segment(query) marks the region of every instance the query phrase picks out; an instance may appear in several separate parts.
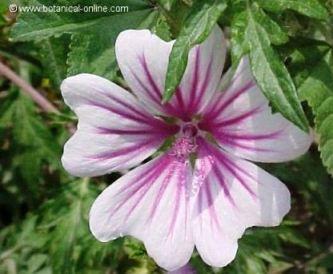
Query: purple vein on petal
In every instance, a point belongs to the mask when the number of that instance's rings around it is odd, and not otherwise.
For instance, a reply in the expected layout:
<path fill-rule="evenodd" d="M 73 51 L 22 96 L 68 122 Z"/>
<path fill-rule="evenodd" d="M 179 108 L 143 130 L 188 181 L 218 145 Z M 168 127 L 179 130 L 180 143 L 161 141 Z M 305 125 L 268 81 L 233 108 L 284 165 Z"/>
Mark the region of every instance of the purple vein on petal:
<path fill-rule="evenodd" d="M 200 188 L 198 195 L 198 211 L 200 215 L 203 211 L 203 192 Z M 202 232 L 203 227 L 202 220 L 204 218 L 199 218 L 200 224 L 200 229 Z"/>
<path fill-rule="evenodd" d="M 95 155 L 90 156 L 89 158 L 97 160 L 106 160 L 116 157 L 128 154 L 133 152 L 137 150 L 137 152 L 138 152 L 148 146 L 156 143 L 157 141 L 158 140 L 151 141 L 153 140 L 149 140 L 144 142 L 134 144 L 134 145 L 113 151 L 105 152 Z"/>
<path fill-rule="evenodd" d="M 198 124 L 199 128 L 206 131 L 217 131 L 219 128 L 224 127 L 231 126 L 240 123 L 245 120 L 255 115 L 261 111 L 259 107 L 256 108 L 248 111 L 238 116 L 224 120 L 223 119 L 219 121 L 215 121 L 215 119 L 211 120 L 208 120 L 207 117 L 202 121 Z"/>
<path fill-rule="evenodd" d="M 130 186 L 126 185 L 123 186 L 117 193 L 117 195 L 119 195 L 126 191 L 128 191 L 135 186 L 140 183 L 148 181 L 152 178 L 151 177 L 147 178 L 152 174 L 155 174 L 156 170 L 158 170 L 162 167 L 163 167 L 167 166 L 165 162 L 165 158 L 161 158 L 160 160 L 150 167 L 148 171 L 147 171 L 143 174 L 139 174 L 133 178 L 133 182 Z M 142 185 L 141 183 L 140 185 Z"/>
<path fill-rule="evenodd" d="M 245 133 L 237 134 L 222 132 L 218 132 L 219 138 L 222 139 L 228 139 L 235 140 L 233 139 L 248 141 L 260 140 L 275 139 L 280 136 L 283 132 L 283 130 L 276 130 L 276 131 L 268 133 L 257 134 L 253 134 Z"/>
<path fill-rule="evenodd" d="M 185 215 L 184 222 L 185 234 L 187 230 L 188 211 L 189 205 L 189 197 L 187 196 L 188 192 L 188 187 L 187 189 L 186 181 L 184 187 L 183 185 L 183 190 L 184 190 L 183 194 L 185 205 Z"/>
<path fill-rule="evenodd" d="M 133 185 L 129 188 L 125 186 L 118 191 L 117 196 L 119 196 L 124 193 L 127 192 L 123 198 L 119 201 L 117 206 L 110 212 L 109 219 L 118 211 L 124 206 L 137 194 L 143 189 L 142 193 L 140 194 L 138 199 L 134 203 L 127 213 L 126 215 L 125 222 L 131 214 L 139 204 L 142 200 L 145 195 L 154 183 L 159 176 L 161 176 L 165 163 L 164 159 L 161 159 L 158 163 L 154 165 L 144 174 L 140 174 L 141 177 L 135 177 L 139 180 L 132 179 L 134 180 Z"/>
<path fill-rule="evenodd" d="M 223 190 L 225 196 L 231 204 L 235 207 L 236 207 L 235 201 L 231 195 L 229 188 L 229 186 L 227 185 L 224 177 L 220 170 L 218 169 L 216 165 L 215 164 L 212 168 L 212 170 L 217 178 L 218 183 Z"/>
<path fill-rule="evenodd" d="M 137 207 L 141 202 L 146 195 L 147 193 L 151 188 L 153 184 L 153 181 L 150 181 L 143 185 L 143 188 L 139 189 L 143 191 L 139 192 L 138 191 L 139 195 L 131 207 L 128 211 L 124 219 L 124 223 L 126 223 L 128 219 L 132 214 Z M 158 174 L 156 174 L 156 177 L 158 177 Z"/>
<path fill-rule="evenodd" d="M 175 90 L 175 95 L 177 100 L 178 106 L 180 109 L 184 109 L 185 107 L 184 100 L 182 95 L 182 91 L 180 87 L 177 87 L 176 92 Z"/>
<path fill-rule="evenodd" d="M 233 147 L 239 148 L 250 151 L 263 152 L 276 152 L 275 150 L 267 148 L 254 147 L 250 145 L 247 145 L 243 143 L 239 143 L 242 141 L 240 140 L 236 140 L 228 138 L 221 139 L 220 140 L 218 136 L 216 136 L 217 138 L 222 144 L 227 145 Z"/>
<path fill-rule="evenodd" d="M 118 109 L 120 108 L 113 108 L 113 107 L 97 103 L 88 99 L 88 103 L 94 106 L 100 107 L 104 109 L 126 117 L 127 116 L 124 115 L 129 115 L 125 113 L 129 111 L 136 115 L 136 116 L 131 115 L 127 117 L 131 119 L 139 121 L 147 121 L 151 120 L 151 118 L 148 114 L 141 111 L 135 108 L 135 107 L 131 105 L 126 102 L 122 101 L 118 98 L 115 97 L 111 94 L 105 93 L 102 89 L 98 91 L 112 101 L 115 102 L 124 108 L 125 108 L 125 112 Z M 135 117 L 138 116 L 140 117 Z"/>
<path fill-rule="evenodd" d="M 189 100 L 187 110 L 187 112 L 191 112 L 192 114 L 192 109 L 195 101 L 196 99 L 198 86 L 199 84 L 199 76 L 200 58 L 200 47 L 198 46 L 195 50 L 195 54 L 194 69 L 193 73 L 192 78 L 191 88 L 189 92 Z"/>
<path fill-rule="evenodd" d="M 158 96 L 156 97 L 147 86 L 143 83 L 138 75 L 131 69 L 130 68 L 131 73 L 138 83 L 148 96 L 149 97 L 150 97 L 153 102 L 157 104 L 160 104 L 160 100 L 161 100 L 160 96 Z"/>
<path fill-rule="evenodd" d="M 109 94 L 108 93 L 107 97 L 112 100 L 116 102 L 122 106 L 127 110 L 131 111 L 135 114 L 143 118 L 143 119 L 150 120 L 151 118 L 150 116 L 145 113 L 142 112 L 136 109 L 131 105 L 118 99 L 113 96 Z"/>
<path fill-rule="evenodd" d="M 251 174 L 242 168 L 234 162 L 229 159 L 226 158 L 226 160 L 229 164 L 242 173 L 258 183 L 260 183 L 256 181 L 258 181 L 257 178 L 256 178 Z"/>
<path fill-rule="evenodd" d="M 162 98 L 161 92 L 159 88 L 153 78 L 147 64 L 146 58 L 144 54 L 141 54 L 143 55 L 139 57 L 139 60 L 142 67 L 147 80 L 148 80 L 148 82 L 153 91 L 159 100 L 163 99 Z"/>
<path fill-rule="evenodd" d="M 253 198 L 257 198 L 256 194 L 253 191 L 244 180 L 233 167 L 228 161 L 227 156 L 226 156 L 221 152 L 207 144 L 205 141 L 201 140 L 200 139 L 200 143 L 214 156 L 216 160 L 220 162 L 221 165 L 225 167 L 228 172 L 235 177 L 240 184 L 244 187 Z"/>
<path fill-rule="evenodd" d="M 214 126 L 219 127 L 224 127 L 240 123 L 249 118 L 263 111 L 263 105 L 259 106 L 258 106 L 240 115 L 220 122 L 215 124 Z"/>
<path fill-rule="evenodd" d="M 159 128 L 172 129 L 172 127 L 171 127 L 167 125 L 163 122 L 150 116 L 146 113 L 144 113 L 125 102 L 123 102 L 120 100 L 111 95 L 107 94 L 106 96 L 113 101 L 117 102 L 119 104 L 125 108 L 127 110 L 122 110 L 118 108 L 114 108 L 110 106 L 108 106 L 91 101 L 89 101 L 90 104 L 94 106 L 102 108 L 111 112 L 115 113 L 128 119 L 152 126 L 159 127 Z M 173 126 L 173 132 L 175 129 Z M 132 112 L 132 114 L 127 112 Z"/>
<path fill-rule="evenodd" d="M 101 108 L 108 111 L 112 113 L 118 114 L 119 116 L 123 116 L 123 117 L 128 119 L 131 120 L 143 123 L 146 123 L 147 121 L 147 119 L 144 119 L 131 114 L 125 111 L 115 108 L 91 101 L 88 101 L 89 105 L 96 107 Z"/>
<path fill-rule="evenodd" d="M 126 135 L 153 135 L 159 138 L 162 138 L 167 136 L 168 135 L 169 135 L 167 131 L 162 131 L 158 129 L 154 128 L 133 129 L 116 129 L 101 127 L 97 127 L 96 130 L 97 130 L 96 133 L 99 134 L 107 134 Z"/>
<path fill-rule="evenodd" d="M 172 236 L 173 234 L 175 225 L 179 214 L 180 200 L 182 198 L 180 198 L 182 190 L 182 187 L 180 186 L 176 186 L 176 189 L 175 202 L 172 217 L 171 222 L 169 226 L 168 232 L 168 236 Z"/>
<path fill-rule="evenodd" d="M 186 184 L 185 182 L 187 173 L 186 172 L 186 165 L 182 163 L 176 162 L 176 170 L 178 167 L 178 172 L 175 172 L 176 174 L 178 173 L 178 179 L 176 182 L 176 188 L 175 205 L 174 207 L 172 219 L 170 224 L 169 229 L 168 235 L 170 236 L 174 232 L 174 228 L 178 218 L 180 205 L 180 202 L 182 198 L 182 196 L 186 203 Z"/>
<path fill-rule="evenodd" d="M 183 96 L 182 93 L 182 91 L 180 87 L 177 87 L 175 92 L 175 96 L 177 104 L 177 109 L 179 114 L 179 118 L 183 120 L 184 121 L 190 121 L 191 119 L 191 118 L 188 114 L 186 110 L 186 109 Z"/>
<path fill-rule="evenodd" d="M 283 132 L 283 130 L 278 130 L 270 133 L 260 134 L 235 134 L 218 131 L 213 132 L 213 134 L 220 143 L 234 147 L 236 147 L 247 150 L 251 151 L 264 152 L 269 152 L 273 153 L 276 152 L 274 149 L 255 146 L 247 143 L 247 142 L 263 140 L 277 139 Z M 261 143 L 257 143 L 258 146 Z"/>
<path fill-rule="evenodd" d="M 206 92 L 207 92 L 208 85 L 212 77 L 212 71 L 211 73 L 213 61 L 213 56 L 211 56 L 207 69 L 205 75 L 204 80 L 201 86 L 199 91 L 199 95 L 193 99 L 194 103 L 193 107 L 193 113 L 197 112 L 198 111 L 198 107 L 200 103 L 200 100 L 203 100 L 204 94 Z"/>
<path fill-rule="evenodd" d="M 231 92 L 233 93 L 232 96 L 231 96 L 224 101 L 221 99 L 224 98 L 226 94 L 230 94 L 228 90 L 224 92 L 210 109 L 211 109 L 210 113 L 208 115 L 209 118 L 211 118 L 216 116 L 223 112 L 227 107 L 227 106 L 231 104 L 238 98 L 243 94 L 256 85 L 255 84 L 253 81 L 248 81 L 247 83 L 240 88 L 235 92 Z M 221 101 L 223 103 L 220 105 Z"/>
<path fill-rule="evenodd" d="M 210 190 L 211 182 L 209 185 L 208 181 L 203 187 L 203 190 L 205 193 L 207 201 L 207 205 L 209 212 L 211 222 L 214 222 L 217 228 L 220 229 L 220 225 L 217 216 L 214 204 L 214 201 L 212 196 L 211 189 Z M 213 223 L 210 224 L 213 225 Z"/>
<path fill-rule="evenodd" d="M 146 58 L 144 54 L 138 58 L 143 69 L 144 74 L 147 81 L 151 89 L 148 88 L 141 82 L 141 85 L 146 91 L 152 97 L 156 103 L 160 105 L 162 100 L 162 94 L 160 89 L 155 81 L 147 64 L 147 62 Z M 169 114 L 178 116 L 179 117 L 183 116 L 181 110 L 176 108 L 172 105 L 170 103 L 166 103 L 163 107 Z M 153 94 L 149 91 L 151 90 L 155 93 Z"/>
<path fill-rule="evenodd" d="M 168 165 L 171 163 L 167 162 L 166 161 L 165 165 L 159 165 L 156 169 L 155 167 L 154 177 L 148 180 L 146 180 L 146 186 L 145 188 L 137 199 L 132 206 L 128 212 L 125 218 L 125 221 L 129 218 L 135 209 L 141 202 L 158 178 L 163 174 L 166 169 L 167 171 Z M 163 162 L 165 162 L 164 160 L 163 158 Z M 130 198 L 129 196 L 128 200 Z"/>
<path fill-rule="evenodd" d="M 224 166 L 238 181 L 248 192 L 251 196 L 253 198 L 257 198 L 257 196 L 255 192 L 253 192 L 253 191 L 245 181 L 240 174 L 238 174 L 236 170 L 224 159 L 222 162 Z"/>
<path fill-rule="evenodd" d="M 222 173 L 218 167 L 216 163 L 216 159 L 215 161 L 212 161 L 212 165 L 211 174 L 216 178 L 218 183 L 217 183 L 221 188 L 222 189 L 225 196 L 232 205 L 236 207 L 236 205 L 230 192 L 229 187 L 226 183 L 224 175 Z M 205 152 L 203 153 L 211 155 L 213 153 L 210 153 L 206 143 L 204 141 L 200 140 L 199 141 L 198 143 L 200 144 L 201 148 L 203 148 Z M 209 177 L 207 177 L 203 183 L 204 184 L 209 184 L 209 182 L 207 181 Z"/>
<path fill-rule="evenodd" d="M 175 164 L 175 162 L 170 165 L 168 172 L 162 183 L 161 187 L 159 189 L 158 193 L 155 198 L 154 202 L 153 202 L 149 218 L 147 221 L 147 222 L 153 219 L 163 196 L 168 186 L 170 186 L 170 184 L 169 184 L 171 179 L 174 174 L 175 170 L 174 171 L 176 162 Z"/>
<path fill-rule="evenodd" d="M 130 201 L 130 198 L 133 198 L 138 192 L 144 188 L 150 187 L 152 180 L 153 179 L 158 175 L 157 171 L 155 171 L 149 174 L 151 175 L 149 176 L 144 177 L 147 179 L 139 181 L 140 183 L 141 184 L 136 185 L 135 183 L 136 187 L 127 193 L 127 195 L 119 201 L 117 205 L 110 213 L 110 217 L 116 213 L 118 211 Z M 120 191 L 119 190 L 118 195 L 122 193 L 124 191 Z M 137 203 L 134 203 L 134 205 L 137 205 Z"/>

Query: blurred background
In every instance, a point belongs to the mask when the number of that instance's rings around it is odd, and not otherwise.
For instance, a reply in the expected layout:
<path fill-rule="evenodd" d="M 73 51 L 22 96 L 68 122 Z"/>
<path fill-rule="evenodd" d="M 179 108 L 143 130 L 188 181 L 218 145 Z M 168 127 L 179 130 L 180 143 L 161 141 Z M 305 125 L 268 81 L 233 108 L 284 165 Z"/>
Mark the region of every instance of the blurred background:
<path fill-rule="evenodd" d="M 142 244 L 131 237 L 121 238 L 109 243 L 99 243 L 90 233 L 87 222 L 89 207 L 100 192 L 119 177 L 117 173 L 93 179 L 79 179 L 69 176 L 61 167 L 60 159 L 64 142 L 69 138 L 71 129 L 75 126 L 76 118 L 63 103 L 59 89 L 60 83 L 68 75 L 85 72 L 98 74 L 124 85 L 115 61 L 113 47 L 115 38 L 121 30 L 131 28 L 150 28 L 165 40 L 173 39 L 169 17 L 181 18 L 188 8 L 188 1 L 182 1 L 168 14 L 168 6 L 160 5 L 154 1 L 104 1 L 64 0 L 50 1 L 44 0 L 14 1 L 0 0 L 0 218 L 0 273 L 16 274 L 81 273 L 85 274 L 102 273 L 163 273 L 148 256 Z M 307 154 L 293 162 L 262 166 L 267 170 L 282 180 L 292 192 L 292 209 L 282 225 L 273 229 L 254 228 L 247 230 L 246 234 L 240 241 L 240 247 L 235 261 L 224 269 L 213 269 L 204 264 L 195 252 L 190 263 L 198 273 L 262 274 L 269 273 L 308 273 L 333 274 L 333 181 L 323 165 L 315 143 Z M 60 13 L 8 12 L 9 4 L 24 5 L 56 4 L 61 5 L 87 4 L 91 2 L 108 5 L 129 5 L 129 11 L 123 14 L 77 13 Z M 272 15 L 285 29 L 290 36 L 297 33 L 303 37 L 298 40 L 308 47 L 307 37 L 319 37 L 324 33 L 327 41 L 332 42 L 332 26 L 327 23 L 316 26 L 303 15 L 288 10 L 279 15 Z M 31 87 L 54 105 L 55 109 L 36 104 L 29 93 Z M 291 70 L 299 68 L 287 58 L 294 48 L 289 44 L 277 49 Z M 230 23 L 240 0 L 235 0 L 235 10 L 226 13 L 220 21 L 228 36 Z M 333 1 L 321 1 L 327 8 L 332 19 Z M 304 104 L 308 116 L 311 121 L 313 115 L 308 106 Z M 320 54 L 327 45 L 315 44 Z M 318 57 L 310 56 L 311 60 Z"/>

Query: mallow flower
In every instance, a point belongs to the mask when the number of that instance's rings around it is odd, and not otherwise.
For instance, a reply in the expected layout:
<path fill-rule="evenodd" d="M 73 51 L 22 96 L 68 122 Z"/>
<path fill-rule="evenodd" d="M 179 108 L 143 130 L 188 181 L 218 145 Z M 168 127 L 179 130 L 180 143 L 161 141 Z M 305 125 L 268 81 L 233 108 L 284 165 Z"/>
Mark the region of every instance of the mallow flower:
<path fill-rule="evenodd" d="M 63 167 L 74 176 L 97 176 L 116 171 L 129 169 L 131 170 L 104 190 L 92 205 L 89 218 L 91 232 L 99 241 L 106 242 L 125 235 L 130 235 L 142 240 L 149 255 L 162 267 L 170 271 L 180 268 L 188 262 L 195 247 L 204 261 L 211 266 L 223 267 L 233 260 L 237 251 L 237 241 L 249 226 L 277 226 L 290 209 L 290 193 L 282 182 L 251 162 L 281 162 L 291 160 L 306 152 L 312 141 L 311 136 L 302 131 L 278 113 L 273 114 L 268 102 L 255 83 L 246 57 L 242 59 L 226 88 L 219 89 L 226 52 L 226 42 L 220 28 L 216 26 L 206 41 L 190 50 L 188 64 L 183 78 L 170 102 L 161 104 L 169 55 L 174 42 L 165 42 L 147 30 L 127 30 L 119 34 L 115 46 L 116 57 L 122 74 L 128 86 L 129 91 L 101 77 L 89 74 L 81 74 L 65 79 L 60 87 L 66 104 L 78 115 L 78 129 L 65 145 L 62 159 Z"/>

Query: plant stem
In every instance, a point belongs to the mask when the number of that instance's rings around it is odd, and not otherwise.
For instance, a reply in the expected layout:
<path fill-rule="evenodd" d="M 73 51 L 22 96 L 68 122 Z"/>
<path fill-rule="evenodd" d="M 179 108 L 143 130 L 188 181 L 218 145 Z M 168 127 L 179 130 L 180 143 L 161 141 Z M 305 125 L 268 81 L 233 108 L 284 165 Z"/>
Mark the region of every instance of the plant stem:
<path fill-rule="evenodd" d="M 40 106 L 41 109 L 46 112 L 59 113 L 58 109 L 50 102 L 35 89 L 27 82 L 18 75 L 7 66 L 1 62 L 0 63 L 0 75 L 2 75 L 8 79 L 23 90 L 28 96 L 30 96 L 35 103 Z"/>

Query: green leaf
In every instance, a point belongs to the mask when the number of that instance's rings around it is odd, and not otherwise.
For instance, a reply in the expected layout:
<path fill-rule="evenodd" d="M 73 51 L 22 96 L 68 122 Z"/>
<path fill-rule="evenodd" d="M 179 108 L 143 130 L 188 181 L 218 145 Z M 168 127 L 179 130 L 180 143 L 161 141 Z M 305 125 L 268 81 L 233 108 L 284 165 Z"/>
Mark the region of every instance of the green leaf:
<path fill-rule="evenodd" d="M 12 118 L 15 112 L 15 108 L 14 106 L 19 94 L 19 93 L 13 90 L 8 91 L 8 95 L 0 101 L 0 128 L 5 128 L 12 124 Z"/>
<path fill-rule="evenodd" d="M 225 8 L 226 8 L 226 4 L 221 0 L 210 0 L 206 1 L 198 1 L 193 7 L 185 21 L 183 27 L 180 32 L 179 36 L 174 44 L 170 55 L 165 84 L 165 89 L 163 97 L 163 101 L 169 101 L 175 90 L 179 84 L 183 76 L 187 64 L 189 51 L 194 46 L 203 42 L 208 37 L 217 21 Z"/>
<path fill-rule="evenodd" d="M 272 44 L 276 45 L 280 45 L 285 43 L 289 40 L 287 35 L 276 22 L 269 17 L 263 10 L 259 9 L 258 9 L 254 11 L 253 12 L 255 17 L 258 24 L 259 24 L 266 29 L 265 30 L 269 36 L 269 38 Z"/>
<path fill-rule="evenodd" d="M 247 11 L 242 11 L 236 15 L 233 19 L 231 23 L 231 43 L 232 45 L 231 50 L 233 65 L 237 65 L 237 64 L 244 53 L 248 51 L 248 44 L 245 38 L 246 29 L 248 25 L 248 16 Z M 270 42 L 275 45 L 280 45 L 286 43 L 288 40 L 288 36 L 275 21 L 273 21 L 262 9 L 256 9 L 253 13 L 257 21 L 265 30 L 269 36 Z"/>
<path fill-rule="evenodd" d="M 37 45 L 39 49 L 39 53 L 42 64 L 42 66 L 45 71 L 45 73 L 51 81 L 52 85 L 57 88 L 59 87 L 62 81 L 65 77 L 67 73 L 66 61 L 69 48 L 69 36 L 63 36 L 59 38 L 50 38 L 40 41 Z"/>
<path fill-rule="evenodd" d="M 36 155 L 39 153 L 51 159 L 55 157 L 59 147 L 50 133 L 41 120 L 36 114 L 36 109 L 30 98 L 20 93 L 13 92 L 8 98 L 8 102 L 5 102 L 1 120 L 1 126 L 6 127 L 10 127 L 13 129 L 14 139 L 17 143 L 23 146 L 33 147 L 37 150 L 32 151 Z"/>
<path fill-rule="evenodd" d="M 313 69 L 320 61 L 326 55 L 330 48 L 329 44 L 322 41 L 298 37 L 297 38 L 293 38 L 286 44 L 279 48 L 279 52 L 287 63 L 288 69 L 297 87 L 299 87 L 309 75 Z"/>
<path fill-rule="evenodd" d="M 13 118 L 13 127 L 14 137 L 19 144 L 26 146 L 32 147 L 35 149 L 31 152 L 35 155 L 40 155 L 50 160 L 56 164 L 58 161 L 54 158 L 58 156 L 60 151 L 60 146 L 55 141 L 48 129 L 43 123 L 40 118 L 36 114 L 36 109 L 30 98 L 26 97 L 25 95 L 21 94 L 18 99 L 15 103 L 15 110 Z"/>
<path fill-rule="evenodd" d="M 68 63 L 69 67 L 68 71 L 68 75 L 72 75 L 80 73 L 92 73 L 112 80 L 115 76 L 117 64 L 116 61 L 114 47 L 115 41 L 119 33 L 124 30 L 136 28 L 144 21 L 148 18 L 155 16 L 156 12 L 150 12 L 150 10 L 142 10 L 127 13 L 123 15 L 115 15 L 111 17 L 102 18 L 98 23 L 93 26 L 86 28 L 84 36 L 82 33 L 73 33 L 71 44 L 70 43 L 71 50 L 68 56 Z"/>
<path fill-rule="evenodd" d="M 286 9 L 290 9 L 300 13 L 306 16 L 322 20 L 324 20 L 328 19 L 328 13 L 325 7 L 317 0 L 268 0 L 270 1 L 264 0 L 256 0 L 257 3 L 262 7 L 270 11 L 276 12 L 280 12 L 286 10 Z"/>
<path fill-rule="evenodd" d="M 6 24 L 6 19 L 5 21 L 4 14 L 8 11 L 8 7 L 9 3 L 8 0 L 3 0 L 0 4 L 0 26 L 2 26 Z"/>
<path fill-rule="evenodd" d="M 247 17 L 247 13 L 248 12 L 245 11 L 238 13 L 233 19 L 231 23 L 231 46 L 232 44 L 231 51 L 232 63 L 235 68 L 236 66 L 243 55 L 243 54 L 249 50 L 247 48 L 248 44 L 245 40 L 245 30 L 246 32 L 248 18 Z"/>
<path fill-rule="evenodd" d="M 35 187 L 37 182 L 42 178 L 42 165 L 45 161 L 50 164 L 52 168 L 59 168 L 60 166 L 59 160 L 61 148 L 54 138 L 48 128 L 44 124 L 42 120 L 36 114 L 36 109 L 31 99 L 20 93 L 13 91 L 3 105 L 4 107 L 1 111 L 2 118 L 0 120 L 1 127 L 9 129 L 10 128 L 13 135 L 12 145 L 15 149 L 14 165 L 23 178 L 28 183 L 28 187 L 32 192 L 39 191 L 33 187 Z"/>
<path fill-rule="evenodd" d="M 27 12 L 19 15 L 17 23 L 14 26 L 11 31 L 11 38 L 15 41 L 43 40 L 52 36 L 57 36 L 66 33 L 80 32 L 84 34 L 86 30 L 94 28 L 97 30 L 103 24 L 109 25 L 109 31 L 113 25 L 108 23 L 108 18 L 118 14 L 110 12 L 97 12 L 85 13 L 77 12 L 73 13 L 67 12 L 54 13 L 46 12 Z M 148 9 L 147 4 L 141 0 L 127 0 L 123 1 L 119 0 L 114 0 L 110 1 L 104 0 L 94 1 L 94 4 L 109 7 L 117 5 L 122 6 L 129 6 L 129 14 L 134 11 Z M 47 6 L 73 6 L 73 2 L 67 0 L 63 1 L 59 0 L 55 1 L 45 0 L 30 0 L 27 4 L 35 7 L 44 5 Z M 81 0 L 75 2 L 75 5 L 86 6 L 91 6 L 91 0 Z"/>
<path fill-rule="evenodd" d="M 168 11 L 170 11 L 173 5 L 175 4 L 176 0 L 159 0 L 157 1 L 161 6 L 162 4 L 162 7 Z"/>
<path fill-rule="evenodd" d="M 48 258 L 48 256 L 44 254 L 38 254 L 36 255 L 31 257 L 28 262 L 28 268 L 31 273 L 35 273 L 47 262 Z"/>
<path fill-rule="evenodd" d="M 48 238 L 48 253 L 52 255 L 52 267 L 54 273 L 79 273 L 81 268 L 86 268 L 89 266 L 93 266 L 103 272 L 103 260 L 107 259 L 109 267 L 111 262 L 115 260 L 109 252 L 115 250 L 119 252 L 119 244 L 113 243 L 104 244 L 97 241 L 91 234 L 88 223 L 88 217 L 90 208 L 99 191 L 93 184 L 90 184 L 88 179 L 83 179 L 65 184 L 53 198 L 45 203 L 40 213 L 43 219 L 39 229 L 39 234 L 51 234 Z M 87 269 L 84 273 L 90 273 Z"/>
<path fill-rule="evenodd" d="M 321 152 L 321 157 L 324 164 L 328 168 L 329 173 L 333 175 L 333 80 L 333 55 L 331 49 L 318 64 L 318 65 L 314 67 L 312 72 L 299 88 L 300 95 L 306 100 L 312 108 L 315 115 L 315 126 L 316 132 L 319 136 L 319 148 Z"/>
<path fill-rule="evenodd" d="M 158 36 L 165 41 L 171 41 L 172 39 L 172 35 L 170 27 L 167 22 L 165 17 L 164 16 L 160 14 L 157 19 L 155 26 L 153 28 L 153 32 Z"/>
<path fill-rule="evenodd" d="M 11 33 L 12 37 L 15 41 L 21 41 L 32 40 L 39 41 L 43 44 L 44 52 L 42 60 L 49 60 L 53 67 L 47 66 L 50 69 L 63 68 L 66 66 L 57 66 L 57 62 L 64 64 L 64 60 L 57 55 L 57 44 L 50 43 L 44 38 L 53 38 L 68 32 L 71 35 L 70 50 L 68 54 L 67 64 L 68 66 L 67 75 L 72 75 L 80 73 L 93 73 L 104 77 L 113 80 L 116 74 L 116 62 L 114 48 L 116 38 L 122 30 L 138 28 L 143 22 L 151 20 L 158 13 L 153 11 L 143 0 L 127 0 L 123 1 L 117 0 L 110 1 L 104 0 L 94 1 L 94 5 L 105 6 L 109 8 L 116 5 L 129 7 L 129 11 L 125 13 L 110 13 L 112 12 L 101 13 L 25 13 L 19 16 L 18 22 L 14 26 Z M 65 76 L 59 70 L 51 79 L 59 86 L 61 81 Z M 30 4 L 35 6 L 46 5 L 51 5 L 50 0 L 32 0 Z M 87 0 L 79 0 L 75 5 L 69 1 L 65 1 L 73 6 L 79 5 L 84 6 L 91 6 L 91 1 Z M 58 0 L 60 7 L 65 5 Z M 63 36 L 57 39 L 64 39 Z M 46 50 L 50 50 L 49 54 Z M 48 54 L 50 58 L 46 58 Z"/>
<path fill-rule="evenodd" d="M 296 89 L 291 77 L 282 61 L 271 46 L 269 35 L 264 27 L 260 24 L 260 20 L 256 18 L 256 12 L 249 8 L 248 11 L 248 25 L 246 33 L 246 38 L 249 44 L 251 65 L 254 76 L 259 86 L 274 108 L 276 110 L 282 113 L 282 115 L 304 130 L 308 130 L 308 123 L 298 98 Z"/>
<path fill-rule="evenodd" d="M 87 180 L 80 181 L 74 183 L 76 184 L 71 186 L 66 190 L 71 193 L 65 199 L 59 198 L 53 202 L 57 203 L 61 201 L 69 206 L 69 208 L 63 216 L 56 216 L 60 219 L 57 220 L 58 223 L 54 232 L 54 243 L 57 243 L 57 248 L 53 251 L 55 251 L 54 269 L 60 273 L 74 273 L 74 266 L 72 262 L 73 258 L 74 247 L 82 234 L 82 227 L 86 222 L 88 205 L 92 202 L 90 194 Z M 53 205 L 54 207 L 60 205 Z M 71 200 L 68 200 L 69 196 Z"/>
<path fill-rule="evenodd" d="M 111 269 L 114 270 L 126 257 L 122 259 L 122 239 L 116 240 L 106 244 L 98 242 L 92 235 L 89 229 L 88 220 L 88 216 L 91 205 L 100 191 L 94 184 L 90 184 L 87 179 L 67 182 L 53 192 L 53 196 L 49 199 L 39 200 L 41 207 L 32 213 L 27 214 L 23 220 L 0 231 L 0 273 L 12 273 L 10 272 L 2 271 L 3 261 L 6 257 L 14 260 L 20 273 L 64 273 L 68 274 L 81 273 L 105 273 Z M 52 271 L 44 272 L 39 272 L 46 268 L 50 270 L 52 266 Z M 129 268 L 131 263 L 125 260 L 126 267 Z M 119 271 L 119 273 L 127 273 L 127 271 Z M 47 257 L 40 256 L 41 253 Z"/>

